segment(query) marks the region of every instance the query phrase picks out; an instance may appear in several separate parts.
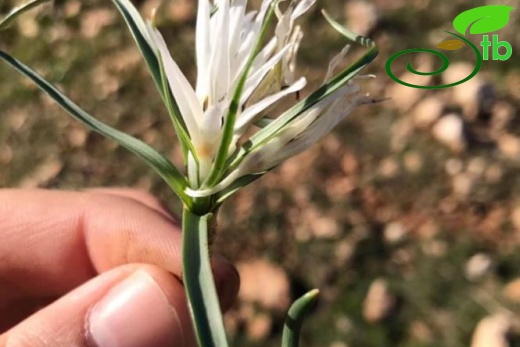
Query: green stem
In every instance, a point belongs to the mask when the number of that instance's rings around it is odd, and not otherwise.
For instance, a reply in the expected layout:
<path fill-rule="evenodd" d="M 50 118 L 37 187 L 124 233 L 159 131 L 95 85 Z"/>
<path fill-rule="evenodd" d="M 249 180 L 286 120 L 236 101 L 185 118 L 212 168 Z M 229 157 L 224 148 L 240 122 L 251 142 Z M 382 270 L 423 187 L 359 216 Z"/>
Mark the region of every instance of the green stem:
<path fill-rule="evenodd" d="M 306 317 L 311 309 L 316 303 L 320 292 L 316 289 L 310 291 L 293 303 L 290 308 L 287 315 L 283 331 L 282 342 L 282 347 L 299 347 L 301 330 L 304 318 Z"/>
<path fill-rule="evenodd" d="M 228 345 L 221 311 L 218 297 L 210 264 L 210 257 L 208 240 L 209 226 L 214 215 L 208 214 L 201 216 L 195 214 L 184 207 L 182 228 L 183 236 L 183 280 L 188 301 L 192 320 L 199 346 L 202 347 L 227 347 Z"/>

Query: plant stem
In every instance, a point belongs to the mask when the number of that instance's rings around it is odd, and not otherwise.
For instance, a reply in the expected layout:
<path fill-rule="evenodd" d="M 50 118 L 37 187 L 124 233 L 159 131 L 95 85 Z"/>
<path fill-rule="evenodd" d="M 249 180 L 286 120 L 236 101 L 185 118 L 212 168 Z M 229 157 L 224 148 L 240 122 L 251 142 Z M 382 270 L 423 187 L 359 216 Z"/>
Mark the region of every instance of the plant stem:
<path fill-rule="evenodd" d="M 183 235 L 183 280 L 192 320 L 199 346 L 202 347 L 227 347 L 228 345 L 221 311 L 218 297 L 210 264 L 210 256 L 208 240 L 209 229 L 212 219 L 217 217 L 212 214 L 208 214 L 200 216 L 193 213 L 185 207 L 183 213 L 182 233 Z"/>

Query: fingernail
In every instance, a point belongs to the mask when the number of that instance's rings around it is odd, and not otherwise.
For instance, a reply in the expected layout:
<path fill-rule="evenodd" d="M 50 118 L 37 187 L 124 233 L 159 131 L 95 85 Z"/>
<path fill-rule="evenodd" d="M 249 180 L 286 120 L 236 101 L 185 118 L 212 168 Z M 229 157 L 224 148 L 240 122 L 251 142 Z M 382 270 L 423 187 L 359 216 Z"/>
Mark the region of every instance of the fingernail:
<path fill-rule="evenodd" d="M 90 345 L 98 347 L 148 347 L 183 346 L 182 330 L 179 318 L 175 309 L 169 302 L 166 296 L 160 287 L 150 275 L 143 271 L 138 271 L 112 289 L 92 308 L 87 319 L 87 338 Z"/>
<path fill-rule="evenodd" d="M 215 279 L 217 292 L 220 298 L 221 309 L 224 311 L 228 310 L 233 305 L 238 293 L 240 285 L 240 279 L 239 274 L 235 267 L 227 259 L 220 255 L 216 255 L 213 257 L 212 268 Z"/>

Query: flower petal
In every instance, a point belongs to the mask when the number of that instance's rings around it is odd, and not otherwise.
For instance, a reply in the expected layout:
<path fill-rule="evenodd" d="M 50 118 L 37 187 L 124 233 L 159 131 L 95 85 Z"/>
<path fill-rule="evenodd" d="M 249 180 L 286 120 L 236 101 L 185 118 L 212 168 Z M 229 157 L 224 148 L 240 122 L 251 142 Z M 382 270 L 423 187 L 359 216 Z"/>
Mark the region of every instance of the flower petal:
<path fill-rule="evenodd" d="M 298 3 L 292 14 L 292 20 L 295 20 L 305 13 L 315 4 L 316 0 L 303 0 Z"/>
<path fill-rule="evenodd" d="M 247 80 L 241 99 L 242 105 L 251 95 L 262 81 L 269 71 L 282 59 L 284 55 L 291 47 L 291 45 L 286 45 L 283 49 L 278 52 L 262 66 L 257 69 Z"/>
<path fill-rule="evenodd" d="M 208 73 L 211 50 L 210 47 L 210 5 L 208 0 L 199 0 L 198 3 L 197 22 L 196 27 L 196 47 L 197 75 L 196 91 L 199 98 L 200 103 L 203 104 L 204 100 L 208 93 Z"/>
<path fill-rule="evenodd" d="M 313 123 L 308 126 L 302 134 L 284 146 L 284 148 L 271 158 L 272 164 L 277 165 L 283 161 L 302 152 L 318 141 L 331 131 L 336 125 L 348 115 L 358 106 L 365 103 L 364 98 L 358 96 L 354 96 L 350 98 L 343 97 L 334 101 L 323 114 L 318 117 Z"/>
<path fill-rule="evenodd" d="M 350 49 L 350 45 L 346 45 L 341 51 L 341 52 L 336 55 L 330 62 L 328 68 L 323 84 L 324 84 L 329 81 L 329 80 L 332 76 L 333 78 L 334 70 L 342 61 Z"/>
<path fill-rule="evenodd" d="M 211 34 L 211 42 L 212 48 L 210 63 L 210 69 L 209 73 L 210 77 L 209 104 L 216 104 L 227 98 L 230 88 L 230 28 L 230 21 L 229 0 L 221 0 L 217 2 L 218 6 L 218 11 L 214 14 L 215 26 Z"/>
<path fill-rule="evenodd" d="M 305 87 L 307 82 L 305 78 L 302 77 L 291 86 L 279 92 L 269 96 L 255 104 L 246 108 L 238 120 L 235 126 L 237 134 L 243 134 L 250 123 L 255 120 L 255 118 L 258 114 L 278 101 L 284 97 L 295 92 L 299 91 Z"/>
<path fill-rule="evenodd" d="M 197 97 L 192 87 L 178 66 L 172 58 L 162 36 L 157 29 L 150 26 L 149 29 L 150 35 L 159 51 L 161 59 L 164 65 L 165 72 L 173 95 L 177 103 L 182 117 L 185 123 L 190 136 L 195 144 L 200 143 L 201 139 L 201 135 L 199 129 L 198 119 L 202 119 L 202 109 Z"/>

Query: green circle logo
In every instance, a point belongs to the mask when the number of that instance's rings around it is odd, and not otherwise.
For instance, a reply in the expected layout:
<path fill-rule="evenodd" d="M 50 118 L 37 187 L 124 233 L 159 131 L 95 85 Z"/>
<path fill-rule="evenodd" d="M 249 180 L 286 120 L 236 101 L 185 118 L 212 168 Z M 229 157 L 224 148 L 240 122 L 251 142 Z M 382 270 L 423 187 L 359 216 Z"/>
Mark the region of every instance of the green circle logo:
<path fill-rule="evenodd" d="M 458 38 L 463 41 L 455 40 L 451 40 L 441 43 L 438 47 L 449 50 L 456 50 L 468 44 L 473 50 L 476 56 L 476 64 L 475 68 L 470 75 L 459 81 L 450 84 L 435 86 L 427 86 L 411 84 L 400 79 L 392 72 L 392 64 L 397 58 L 410 53 L 427 53 L 432 54 L 441 59 L 443 65 L 438 69 L 431 72 L 421 72 L 413 68 L 410 61 L 407 65 L 407 70 L 413 74 L 424 76 L 432 76 L 437 75 L 447 70 L 450 63 L 448 57 L 442 53 L 433 49 L 421 48 L 410 49 L 399 52 L 391 56 L 386 63 L 386 71 L 390 78 L 396 82 L 411 88 L 430 89 L 438 89 L 449 88 L 463 83 L 474 77 L 481 69 L 483 62 L 483 57 L 479 50 L 476 46 L 463 36 L 448 31 L 446 32 Z"/>

